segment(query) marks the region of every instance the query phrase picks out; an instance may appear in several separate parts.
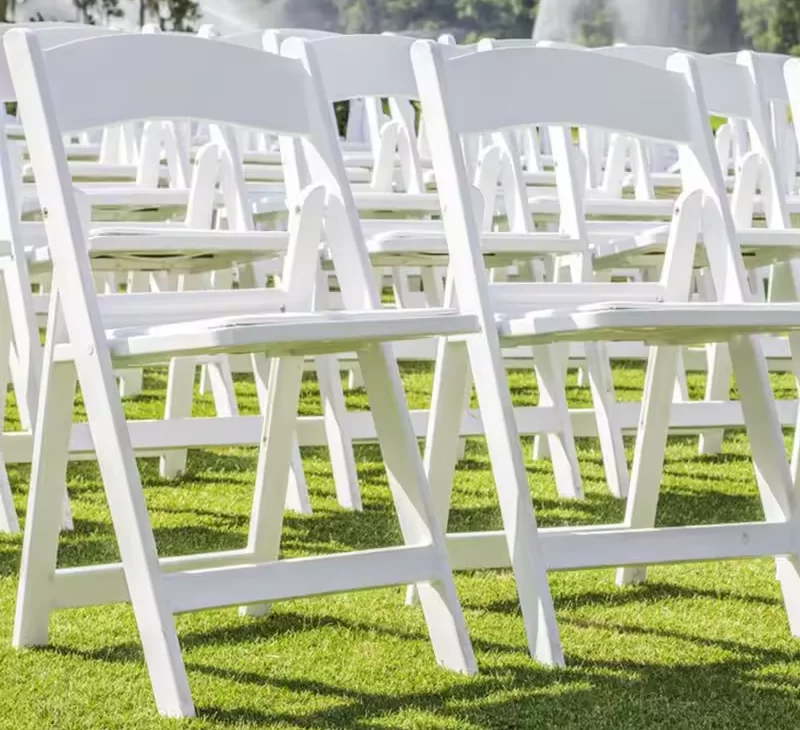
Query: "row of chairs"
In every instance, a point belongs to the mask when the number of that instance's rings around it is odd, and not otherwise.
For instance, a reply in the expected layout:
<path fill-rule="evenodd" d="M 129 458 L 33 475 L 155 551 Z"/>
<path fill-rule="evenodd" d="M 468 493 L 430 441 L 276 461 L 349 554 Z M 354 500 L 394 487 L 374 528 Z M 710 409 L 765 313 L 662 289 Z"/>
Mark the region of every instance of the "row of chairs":
<path fill-rule="evenodd" d="M 390 585 L 414 585 L 410 598 L 421 600 L 438 662 L 468 674 L 477 669 L 450 570 L 512 567 L 532 656 L 550 665 L 564 661 L 546 570 L 622 565 L 621 582 L 642 581 L 646 564 L 778 555 L 779 576 L 793 633 L 800 631 L 795 495 L 762 345 L 763 336 L 800 330 L 800 304 L 756 301 L 744 266 L 749 249 L 770 249 L 757 264 L 793 258 L 785 197 L 768 123 L 759 58 L 745 53 L 734 62 L 672 54 L 658 65 L 585 50 L 525 47 L 466 49 L 394 36 L 285 38 L 266 52 L 216 38 L 99 33 L 67 43 L 47 42 L 48 30 L 6 32 L 4 46 L 47 239 L 34 252 L 51 267 L 41 374 L 32 421 L 31 486 L 14 635 L 16 647 L 47 643 L 50 610 L 130 600 L 136 615 L 157 704 L 163 714 L 185 716 L 194 712 L 172 614 L 223 605 L 242 605 L 247 614 L 260 614 L 274 600 Z M 304 431 L 296 412 L 306 356 L 330 385 L 325 439 L 338 438 L 342 460 L 352 459 L 353 415 L 343 411 L 338 357 L 355 353 L 370 401 L 369 424 L 359 437 L 380 442 L 404 539 L 402 547 L 279 561 L 283 505 L 302 480 L 289 478 Z M 729 359 L 736 376 L 767 522 L 700 527 L 654 528 L 654 515 L 683 347 L 710 344 L 718 360 Z M 238 551 L 158 559 L 135 456 L 233 442 L 259 444 L 259 458 L 248 547 Z M 624 525 L 538 530 L 529 494 L 518 423 L 505 376 L 508 363 L 533 359 L 543 403 L 529 415 L 534 432 L 547 434 L 561 493 L 580 496 L 580 478 L 563 382 L 572 343 L 579 343 L 592 389 L 594 431 L 600 434 L 611 489 L 628 499 Z M 107 188 L 76 183 L 68 148 L 87 129 L 123 130 L 142 120 L 168 126 L 175 156 L 190 160 L 184 222 L 101 224 L 93 219 L 93 193 Z M 156 427 L 125 421 L 116 375 L 145 367 L 227 363 L 240 354 L 250 357 L 264 407 L 261 418 L 175 419 Z M 121 555 L 121 564 L 55 569 L 68 459 L 92 453 L 100 465 Z M 624 197 L 613 203 L 648 223 L 596 221 L 605 199 L 590 188 L 587 163 L 573 143 L 572 127 L 614 131 L 602 169 L 647 176 L 648 139 L 678 147 L 681 193 L 643 213 Z M 445 535 L 460 437 L 485 433 L 503 519 L 503 531 Z M 614 396 L 609 341 L 648 344 L 647 374 L 629 488 L 620 420 Z M 364 150 L 342 148 L 330 104 L 357 97 L 378 117 L 373 101 L 389 97 L 400 123 L 384 122 L 380 130 L 388 147 L 369 163 L 349 166 Z M 435 338 L 437 350 L 433 402 L 424 420 L 408 413 L 396 357 L 402 343 Z M 731 203 L 708 122 L 710 98 L 727 87 L 731 106 L 712 110 L 746 120 L 752 151 L 736 177 Z M 272 255 L 283 262 L 273 285 L 192 291 L 192 277 Z M 605 244 L 648 261 L 609 268 L 644 269 L 650 274 L 620 283 L 598 274 L 597 253 Z M 113 272 L 148 271 L 158 292 L 97 291 L 106 263 Z M 425 270 L 425 307 L 402 306 L 409 266 Z M 256 230 L 254 223 L 279 197 L 285 197 L 285 230 Z M 547 126 L 553 168 L 523 165 Z M 425 173 L 423 186 L 408 190 L 400 173 L 414 149 Z M 250 165 L 281 167 L 280 188 L 247 181 Z M 740 206 L 766 211 L 769 228 L 748 237 Z M 390 160 L 391 178 L 383 190 L 349 169 L 377 171 L 379 159 Z M 464 428 L 465 400 L 474 380 L 481 426 Z M 382 268 L 391 267 L 397 306 L 381 306 Z M 76 385 L 81 384 L 89 425 L 71 423 Z M 361 211 L 415 212 L 414 220 L 361 218 Z M 706 301 L 690 301 L 698 267 L 707 273 Z M 786 65 L 788 97 L 800 92 L 796 61 Z M 408 122 L 408 99 L 420 100 L 424 128 Z M 531 276 L 506 280 L 510 262 L 528 264 Z M 158 282 L 171 269 L 186 279 L 174 287 Z M 558 230 L 544 230 L 549 215 L 559 217 Z M 364 59 L 382 58 L 391 74 Z M 425 435 L 425 456 L 420 458 L 416 439 Z M 330 291 L 331 269 L 340 291 Z"/>
<path fill-rule="evenodd" d="M 559 489 L 562 495 L 571 496 L 581 495 L 580 478 L 574 446 L 573 425 L 570 421 L 576 421 L 578 429 L 588 429 L 589 433 L 600 432 L 610 485 L 614 493 L 621 496 L 627 491 L 627 478 L 624 455 L 621 445 L 620 431 L 632 429 L 638 416 L 636 410 L 627 406 L 614 404 L 608 397 L 603 398 L 603 390 L 595 391 L 595 400 L 600 424 L 611 424 L 598 427 L 586 417 L 592 414 L 573 413 L 568 420 L 563 395 L 558 395 L 562 389 L 558 387 L 552 389 L 556 396 L 561 413 L 554 419 L 542 410 L 532 413 L 530 409 L 518 413 L 518 424 L 524 432 L 538 433 L 551 427 L 555 420 L 556 432 L 551 435 L 550 443 L 555 443 L 554 454 L 565 453 L 566 459 L 556 460 Z M 353 431 L 357 431 L 359 436 L 374 437 L 374 432 L 358 423 L 359 417 L 354 418 L 343 413 L 343 398 L 337 383 L 335 363 L 328 362 L 320 363 L 318 369 L 325 373 L 320 382 L 324 384 L 326 405 L 325 432 L 322 442 L 330 445 L 337 458 L 335 472 L 340 501 L 345 506 L 358 507 L 360 499 L 352 452 Z M 426 283 L 426 302 L 441 300 L 441 287 L 436 279 L 437 269 L 430 266 L 431 259 L 438 255 L 441 259 L 443 252 L 443 241 L 420 241 L 417 226 L 410 240 L 398 241 L 397 233 L 393 232 L 390 240 L 370 240 L 371 258 L 376 266 L 382 258 L 389 263 L 396 262 L 402 253 L 406 262 L 419 262 L 423 264 L 420 270 Z M 409 39 L 397 39 L 388 46 L 394 45 L 396 52 L 387 57 L 393 61 L 383 63 L 381 73 L 384 77 L 385 88 L 398 94 L 416 96 L 416 89 L 412 90 L 413 79 L 409 82 L 410 68 L 406 46 L 410 43 Z M 194 364 L 185 360 L 175 363 L 170 379 L 171 387 L 167 415 L 172 418 L 186 417 L 190 415 L 192 402 L 192 376 Z M 486 257 L 493 262 L 495 268 L 503 261 L 503 257 L 518 256 L 521 250 L 530 245 L 524 239 L 526 225 L 530 229 L 530 218 L 523 205 L 522 215 L 517 214 L 511 227 L 521 228 L 522 240 L 510 240 L 509 234 L 499 237 Z M 428 210 L 439 204 L 436 196 L 431 194 L 421 195 L 399 196 L 395 194 L 382 194 L 376 203 L 373 182 L 370 191 L 358 197 L 365 198 L 363 205 L 377 205 L 402 209 L 408 213 L 412 206 L 419 206 Z M 602 233 L 603 237 L 614 236 L 613 240 L 604 242 L 602 249 L 594 254 L 595 269 L 601 268 L 605 274 L 609 273 L 609 260 L 619 262 L 627 255 L 624 250 L 620 251 L 631 238 L 626 232 L 620 233 L 621 224 L 616 223 L 612 232 L 605 226 Z M 235 398 L 232 393 L 232 382 L 227 368 L 219 367 L 221 363 L 217 362 L 213 372 L 219 376 L 213 381 L 219 385 L 217 403 L 219 413 L 226 416 L 235 416 L 236 410 Z M 173 448 L 162 460 L 162 474 L 173 476 L 185 469 L 186 451 Z M 6 452 L 11 454 L 14 460 L 30 458 L 30 438 L 16 434 L 11 438 L 14 442 Z M 306 511 L 311 508 L 302 486 L 302 469 L 296 457 L 294 464 L 299 486 L 294 492 L 298 496 L 292 503 L 300 509 Z M 152 202 L 153 196 L 163 196 L 166 190 L 121 189 L 117 186 L 112 192 L 119 203 L 125 195 L 148 196 Z M 401 286 L 406 277 L 404 271 L 395 266 L 392 270 L 394 275 L 398 299 L 402 304 L 409 299 L 407 287 Z M 726 378 L 718 372 L 722 369 L 723 359 L 711 357 L 717 367 L 713 372 L 711 393 L 725 389 Z M 346 61 L 348 56 L 355 56 L 352 44 L 341 54 L 341 48 L 330 54 L 332 58 L 326 60 L 325 68 L 339 69 L 342 64 L 337 62 L 337 55 Z M 608 201 L 610 207 L 603 203 L 606 214 L 620 211 L 619 204 L 625 204 L 623 210 L 634 211 L 631 202 L 638 205 L 637 201 L 617 200 Z M 44 33 L 51 43 L 62 41 L 67 33 L 76 33 L 72 29 L 56 28 Z M 253 46 L 261 34 L 250 33 L 227 40 L 238 45 Z M 364 90 L 364 84 L 357 75 L 349 74 L 348 94 Z M 30 334 L 33 315 L 29 314 L 21 335 L 20 340 L 33 342 L 38 339 Z M 516 357 L 506 358 L 513 364 L 530 361 L 531 353 L 517 348 Z M 665 226 L 654 228 L 650 237 L 661 237 L 655 242 L 656 248 L 663 249 Z M 174 203 L 188 198 L 188 192 L 173 189 L 169 194 L 169 199 Z M 735 407 L 723 411 L 723 419 L 733 423 L 740 419 Z M 648 208 L 656 204 L 662 213 L 668 211 L 669 201 L 643 201 Z M 415 159 L 414 144 L 405 145 L 401 158 Z M 276 242 L 274 238 L 262 241 L 261 251 L 251 252 L 251 255 L 265 255 L 264 247 L 275 246 Z M 683 420 L 700 426 L 694 415 L 698 408 L 684 408 L 688 417 Z M 281 36 L 280 32 L 267 33 L 268 46 L 275 47 Z M 208 218 L 208 206 L 202 215 L 194 214 L 190 216 L 194 225 Z M 16 301 L 10 309 L 14 312 L 31 312 L 32 306 L 20 306 Z M 155 136 L 151 134 L 141 146 L 158 152 L 157 145 L 150 144 Z M 709 410 L 711 423 L 720 423 L 719 409 Z M 659 261 L 660 257 L 647 250 L 648 265 Z M 344 76 L 344 72 L 330 71 L 327 75 L 333 77 L 332 83 Z M 644 57 L 652 61 L 656 60 L 654 50 L 650 48 Z M 309 35 L 313 38 L 330 37 L 331 34 L 317 32 Z M 261 161 L 267 159 L 276 160 L 274 151 L 261 156 Z M 551 171 L 539 174 L 539 181 L 545 178 L 553 180 Z M 171 431 L 177 435 L 189 434 L 187 429 L 177 428 Z M 657 49 L 662 63 L 670 51 Z M 547 200 L 551 209 L 557 202 L 550 193 Z M 204 431 L 200 443 L 208 443 L 209 434 Z M 423 166 L 421 159 L 410 166 L 418 170 Z M 108 174 L 111 166 L 101 166 L 101 174 Z M 415 224 L 430 227 L 429 221 L 414 221 Z M 563 249 L 563 242 L 559 242 L 556 234 L 553 244 Z M 379 151 L 376 157 L 385 159 L 391 156 Z M 375 221 L 369 221 L 375 231 L 377 225 L 386 225 Z M 419 357 L 421 348 L 412 350 L 414 357 Z M 139 178 L 151 177 L 151 173 L 143 174 L 140 169 Z M 240 250 L 236 254 L 241 258 L 246 258 L 247 254 Z M 493 221 L 493 211 L 489 208 L 488 221 Z M 594 379 L 601 381 L 609 379 L 601 374 Z M 36 368 L 21 369 L 25 372 L 36 373 Z M 35 392 L 35 387 L 27 389 L 23 380 L 23 397 L 26 389 Z M 388 38 L 381 45 L 385 55 Z M 278 179 L 273 170 L 266 177 Z M 40 302 L 39 311 L 45 310 L 45 302 Z M 84 446 L 78 453 L 91 453 Z M 79 170 L 85 174 L 87 169 L 84 163 Z M 107 203 L 109 193 L 105 192 L 102 199 Z M 255 438 L 256 431 L 250 428 L 251 438 Z M 224 279 L 218 269 L 215 278 Z M 413 133 L 411 125 L 405 124 L 409 133 Z M 153 162 L 153 154 L 148 154 L 148 162 Z M 250 154 L 251 159 L 259 159 L 258 155 Z M 629 357 L 631 352 L 629 347 L 624 353 Z M 84 35 L 88 32 L 81 28 L 79 34 Z M 620 156 L 612 152 L 611 157 L 616 159 Z M 389 142 L 390 152 L 394 154 L 393 146 Z M 474 424 L 478 420 L 471 417 L 470 422 Z M 406 221 L 403 226 L 410 226 L 412 222 Z M 635 255 L 641 259 L 640 252 L 636 250 Z M 597 266 L 597 261 L 604 262 L 601 267 Z M 20 399 L 23 404 L 28 400 L 24 397 Z M 257 166 L 263 169 L 271 166 L 263 165 Z M 248 422 L 236 420 L 244 426 Z M 418 432 L 423 433 L 425 428 L 418 428 Z M 152 258 L 146 265 L 152 267 Z M 722 397 L 718 394 L 715 400 L 719 401 Z M 28 357 L 35 361 L 35 354 Z M 17 262 L 24 257 L 16 256 Z M 362 156 L 361 163 L 368 159 Z M 247 433 L 246 429 L 236 433 Z M 175 164 L 178 168 L 187 166 Z M 611 168 L 620 165 L 612 163 Z M 25 286 L 16 285 L 19 290 Z M 87 31 L 97 34 L 97 30 Z M 120 266 L 116 260 L 113 265 Z M 218 262 L 219 252 L 215 258 Z M 352 420 L 358 421 L 351 425 Z M 37 340 L 34 349 L 38 347 Z M 160 279 L 164 278 L 161 272 Z"/>

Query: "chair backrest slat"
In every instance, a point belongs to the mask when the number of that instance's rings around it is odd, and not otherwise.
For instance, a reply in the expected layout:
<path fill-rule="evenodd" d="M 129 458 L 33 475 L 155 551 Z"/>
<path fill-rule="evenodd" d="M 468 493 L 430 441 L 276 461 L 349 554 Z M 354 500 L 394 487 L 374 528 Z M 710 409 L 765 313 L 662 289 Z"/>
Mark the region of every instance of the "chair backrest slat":
<path fill-rule="evenodd" d="M 360 97 L 388 97 L 418 99 L 417 86 L 410 60 L 410 49 L 416 39 L 397 35 L 348 35 L 321 38 L 313 41 L 315 51 L 321 71 L 321 79 L 327 98 L 332 101 L 342 101 Z"/>
<path fill-rule="evenodd" d="M 0 24 L 0 38 L 8 31 L 14 29 L 27 29 L 36 32 L 40 43 L 40 47 L 44 49 L 76 40 L 104 35 L 111 35 L 120 36 L 121 32 L 107 28 L 73 23 L 32 23 L 30 24 Z M 9 102 L 17 100 L 15 94 L 5 54 L 0 51 L 0 101 Z"/>
<path fill-rule="evenodd" d="M 742 258 L 735 244 L 735 227 L 716 156 L 700 76 L 690 55 L 672 55 L 666 69 L 582 51 L 548 48 L 522 48 L 491 50 L 448 61 L 434 44 L 417 42 L 411 52 L 431 135 L 431 149 L 450 247 L 452 274 L 457 283 L 459 300 L 477 314 L 486 328 L 493 317 L 483 264 L 468 175 L 460 148 L 459 136 L 469 132 L 486 134 L 516 127 L 550 124 L 563 231 L 587 242 L 583 192 L 569 128 L 573 126 L 603 127 L 620 133 L 675 143 L 678 147 L 684 193 L 702 201 L 706 252 L 718 297 L 726 301 L 741 301 L 750 297 Z M 587 270 L 586 255 L 578 266 Z"/>
<path fill-rule="evenodd" d="M 250 49 L 191 36 L 130 34 L 98 37 L 69 43 L 51 48 L 43 57 L 60 129 L 65 132 L 94 128 L 141 119 L 194 119 L 289 133 L 307 132 L 307 76 L 299 65 L 282 58 Z M 19 36 L 13 39 L 7 35 L 6 52 L 11 53 L 20 42 Z M 234 80 L 225 75 L 224 68 L 237 68 L 240 76 Z M 270 94 L 259 93 L 259 88 L 270 88 Z M 86 43 L 92 43 L 92 53 L 86 53 Z M 242 95 L 241 88 L 250 88 L 252 93 Z"/>
<path fill-rule="evenodd" d="M 680 143 L 690 141 L 692 133 L 689 120 L 679 111 L 685 109 L 687 89 L 685 82 L 678 74 L 668 74 L 645 65 L 580 51 L 545 48 L 511 48 L 490 52 L 479 52 L 452 59 L 449 63 L 447 94 L 453 122 L 461 135 L 522 126 L 535 118 L 539 124 L 557 125 L 566 124 L 603 128 L 639 136 Z M 507 105 L 508 88 L 525 89 L 535 82 L 535 93 L 520 93 L 520 104 Z M 501 86 L 496 83 L 497 78 L 507 79 Z"/>
<path fill-rule="evenodd" d="M 723 58 L 701 54 L 690 54 L 694 60 L 703 86 L 707 108 L 710 112 L 728 117 L 747 117 L 750 108 L 749 91 L 750 84 L 747 71 L 736 63 L 736 56 Z M 684 53 L 680 49 L 656 46 L 617 45 L 593 49 L 591 53 L 634 61 L 662 69 L 666 67 L 669 58 L 676 53 Z"/>
<path fill-rule="evenodd" d="M 764 83 L 763 92 L 769 101 L 781 101 L 788 102 L 788 95 L 783 76 L 783 68 L 785 64 L 792 56 L 775 53 L 757 53 L 761 65 Z M 737 52 L 714 54 L 713 58 L 735 62 L 738 54 Z"/>

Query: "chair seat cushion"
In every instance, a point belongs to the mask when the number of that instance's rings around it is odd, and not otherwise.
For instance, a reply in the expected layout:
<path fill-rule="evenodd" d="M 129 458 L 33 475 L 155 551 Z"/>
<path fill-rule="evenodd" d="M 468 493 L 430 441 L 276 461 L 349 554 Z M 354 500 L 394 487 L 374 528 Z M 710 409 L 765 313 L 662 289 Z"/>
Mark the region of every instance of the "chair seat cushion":
<path fill-rule="evenodd" d="M 781 333 L 800 329 L 800 303 L 775 304 L 758 302 L 735 304 L 692 302 L 688 303 L 607 302 L 574 307 L 533 311 L 522 315 L 498 318 L 498 332 L 504 341 L 521 340 L 542 344 L 561 341 L 643 341 L 653 344 L 700 344 L 728 340 L 738 335 Z"/>

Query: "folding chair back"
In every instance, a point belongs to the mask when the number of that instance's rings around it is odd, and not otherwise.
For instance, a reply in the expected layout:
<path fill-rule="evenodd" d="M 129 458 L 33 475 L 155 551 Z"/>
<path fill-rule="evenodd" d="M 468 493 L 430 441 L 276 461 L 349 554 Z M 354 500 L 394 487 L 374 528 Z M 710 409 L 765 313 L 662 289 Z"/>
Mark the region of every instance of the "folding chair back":
<path fill-rule="evenodd" d="M 742 536 L 751 534 L 752 524 L 683 529 L 656 537 L 652 530 L 666 442 L 679 344 L 729 341 L 767 523 L 758 527 L 771 537 L 748 555 L 789 555 L 779 572 L 793 633 L 799 631 L 800 562 L 785 524 L 797 525 L 796 500 L 765 362 L 754 332 L 798 326 L 798 306 L 774 310 L 760 303 L 752 303 L 722 177 L 716 160 L 700 74 L 692 57 L 680 54 L 669 59 L 666 69 L 581 51 L 546 48 L 514 48 L 489 51 L 447 60 L 434 44 L 418 42 L 411 51 L 426 116 L 450 251 L 449 291 L 463 309 L 476 314 L 482 325 L 481 335 L 468 337 L 465 345 L 475 377 L 505 528 L 504 539 L 474 533 L 454 538 L 453 564 L 463 568 L 513 566 L 524 616 L 532 612 L 539 617 L 537 638 L 529 641 L 534 654 L 552 663 L 560 651 L 543 574 L 535 567 L 537 559 L 552 567 L 572 568 L 625 563 L 662 562 L 740 557 Z M 479 235 L 470 183 L 460 151 L 460 137 L 465 134 L 488 134 L 541 124 L 551 125 L 563 220 L 579 234 L 584 223 L 582 192 L 573 158 L 571 126 L 595 127 L 678 146 L 684 191 L 676 202 L 662 278 L 658 284 L 497 284 L 488 282 L 481 260 Z M 534 517 L 528 511 L 527 478 L 514 424 L 499 344 L 627 339 L 656 341 L 650 356 L 625 523 L 617 529 L 597 525 L 582 548 L 580 530 L 551 533 L 555 550 L 541 557 Z M 700 307 L 688 302 L 697 233 L 701 225 L 719 303 Z M 449 372 L 437 376 L 433 396 L 443 402 L 460 389 L 459 370 L 465 368 L 463 346 L 452 342 L 444 358 Z M 643 579 L 641 573 L 622 575 L 623 582 Z M 429 438 L 426 459 L 437 459 Z M 439 404 L 437 415 L 444 420 L 449 409 Z M 518 94 L 520 88 L 532 88 L 532 93 Z M 494 559 L 485 553 L 494 545 Z M 630 549 L 635 539 L 641 552 Z"/>
<path fill-rule="evenodd" d="M 93 38 L 42 50 L 34 34 L 19 30 L 5 36 L 6 53 L 25 122 L 54 264 L 54 288 L 48 325 L 43 392 L 38 415 L 28 519 L 14 641 L 16 646 L 47 643 L 49 612 L 54 608 L 132 601 L 159 710 L 166 715 L 191 716 L 194 709 L 172 614 L 240 603 L 251 613 L 263 613 L 265 601 L 408 583 L 418 584 L 437 660 L 459 672 L 475 672 L 474 659 L 432 506 L 398 371 L 387 341 L 474 330 L 474 319 L 454 311 L 403 313 L 382 310 L 324 94 L 314 79 L 320 74 L 312 48 L 298 60 L 194 36 L 159 34 Z M 146 295 L 150 320 L 131 328 L 131 318 L 146 308 L 116 296 L 101 301 L 94 292 L 87 248 L 86 212 L 68 174 L 62 138 L 66 131 L 131 122 L 141 119 L 202 120 L 217 128 L 221 143 L 234 163 L 239 160 L 231 130 L 243 127 L 279 135 L 285 165 L 289 203 L 289 242 L 281 287 L 261 290 L 180 292 Z M 273 355 L 259 456 L 248 549 L 173 559 L 168 576 L 159 561 L 131 441 L 113 375 L 114 362 L 139 364 L 153 358 L 205 355 L 222 352 L 268 352 Z M 279 559 L 280 537 L 304 355 L 358 350 L 405 545 L 287 562 Z M 85 567 L 67 577 L 56 569 L 57 527 L 51 508 L 63 491 L 75 386 L 80 381 L 120 550 L 122 565 Z M 322 227 L 339 276 L 346 312 L 311 313 Z M 107 331 L 115 316 L 123 317 L 124 329 Z"/>

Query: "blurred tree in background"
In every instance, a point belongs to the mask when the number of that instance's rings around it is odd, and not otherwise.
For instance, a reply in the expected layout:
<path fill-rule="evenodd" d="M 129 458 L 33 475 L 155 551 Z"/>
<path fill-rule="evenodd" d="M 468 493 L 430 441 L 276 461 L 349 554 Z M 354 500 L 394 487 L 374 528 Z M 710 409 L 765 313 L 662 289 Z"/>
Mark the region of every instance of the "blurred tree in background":
<path fill-rule="evenodd" d="M 195 0 L 139 0 L 140 6 L 140 26 L 149 21 L 157 23 L 163 31 L 195 31 L 196 24 L 201 16 L 199 3 Z M 100 0 L 100 2 L 107 2 L 110 0 Z"/>
<path fill-rule="evenodd" d="M 800 0 L 777 0 L 777 6 L 773 23 L 775 47 L 768 50 L 782 53 L 790 53 L 794 55 L 800 55 Z"/>
<path fill-rule="evenodd" d="M 761 51 L 771 51 L 775 49 L 777 40 L 775 33 L 774 23 L 777 0 L 739 0 L 739 13 L 742 33 L 754 50 Z"/>
<path fill-rule="evenodd" d="M 111 19 L 122 17 L 124 13 L 119 4 L 119 0 L 72 0 L 78 12 L 78 17 L 81 22 L 93 24 L 108 24 Z"/>
<path fill-rule="evenodd" d="M 460 40 L 473 40 L 480 36 L 495 37 L 530 37 L 535 15 L 536 0 L 336 0 L 342 31 L 354 33 L 374 33 L 386 31 L 408 31 L 428 35 L 455 31 Z"/>
<path fill-rule="evenodd" d="M 452 33 L 462 43 L 484 38 L 530 37 L 538 16 L 547 30 L 540 37 L 597 46 L 622 41 L 630 43 L 671 45 L 703 52 L 722 52 L 748 47 L 761 51 L 800 54 L 800 0 L 225 0 L 225 12 L 233 17 L 240 15 L 253 27 L 305 27 L 353 33 L 376 33 L 388 31 L 434 37 L 442 33 Z M 202 16 L 202 4 L 207 1 L 210 15 L 217 0 L 136 0 L 139 24 L 155 22 L 164 30 L 194 30 Z M 128 0 L 71 0 L 81 22 L 106 23 L 129 13 L 125 8 Z M 19 6 L 15 14 L 16 0 L 0 0 L 0 12 L 5 18 L 22 20 Z M 25 8 L 35 5 L 35 0 L 26 0 Z M 38 19 L 53 20 L 38 13 Z M 265 12 L 254 15 L 254 9 Z"/>
<path fill-rule="evenodd" d="M 739 12 L 743 34 L 749 45 L 757 51 L 784 53 L 800 55 L 800 0 L 739 0 Z"/>
<path fill-rule="evenodd" d="M 570 40 L 589 47 L 597 47 L 611 44 L 615 40 L 616 8 L 609 0 L 578 0 L 572 9 L 572 16 L 570 20 L 575 30 L 573 36 Z"/>

